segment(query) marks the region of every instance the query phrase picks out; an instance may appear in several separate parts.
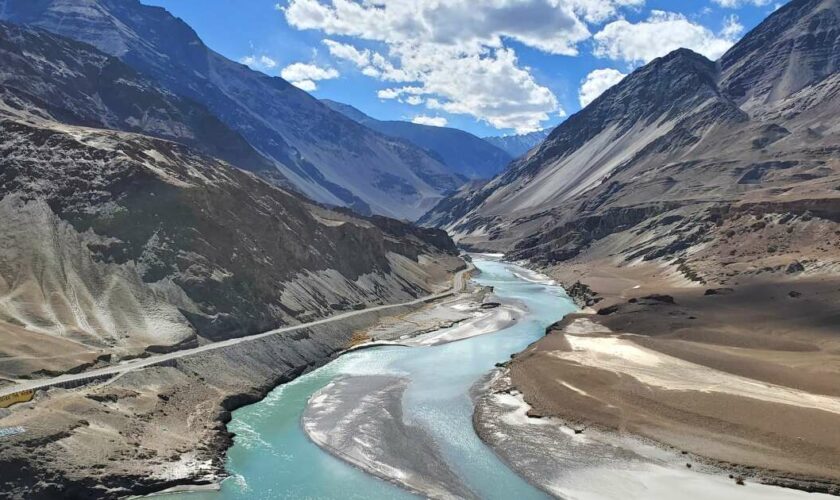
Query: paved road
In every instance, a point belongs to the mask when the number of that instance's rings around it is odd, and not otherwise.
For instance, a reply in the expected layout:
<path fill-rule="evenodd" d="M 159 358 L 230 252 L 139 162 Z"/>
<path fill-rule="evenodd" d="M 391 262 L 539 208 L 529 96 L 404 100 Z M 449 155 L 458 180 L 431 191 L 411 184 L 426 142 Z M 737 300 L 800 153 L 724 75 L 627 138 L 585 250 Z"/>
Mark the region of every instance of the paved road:
<path fill-rule="evenodd" d="M 10 386 L 0 388 L 0 397 L 22 391 L 41 389 L 61 384 L 79 382 L 89 379 L 121 374 L 141 368 L 159 364 L 166 361 L 184 357 L 203 352 L 220 349 L 272 335 L 294 331 L 342 320 L 354 316 L 371 312 L 418 304 L 447 297 L 463 290 L 466 282 L 466 275 L 475 267 L 468 262 L 468 267 L 456 273 L 453 279 L 453 286 L 447 291 L 402 303 L 377 306 L 364 309 L 351 311 L 308 323 L 280 328 L 254 335 L 217 342 L 194 348 L 132 360 L 116 365 L 88 371 L 82 373 L 63 375 L 47 379 L 42 379 L 24 382 Z"/>

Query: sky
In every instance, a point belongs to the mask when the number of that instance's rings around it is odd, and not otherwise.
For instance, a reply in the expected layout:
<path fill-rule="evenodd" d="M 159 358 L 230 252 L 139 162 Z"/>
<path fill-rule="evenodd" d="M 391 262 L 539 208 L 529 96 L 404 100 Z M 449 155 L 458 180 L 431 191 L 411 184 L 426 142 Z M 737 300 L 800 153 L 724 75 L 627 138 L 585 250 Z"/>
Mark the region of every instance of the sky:
<path fill-rule="evenodd" d="M 641 65 L 683 46 L 715 59 L 783 3 L 776 0 L 184 0 L 140 0 L 146 4 L 162 6 L 191 25 L 208 46 L 223 55 L 272 76 L 280 76 L 315 96 L 353 105 L 374 118 L 459 128 L 481 136 L 517 134 L 555 126 Z"/>

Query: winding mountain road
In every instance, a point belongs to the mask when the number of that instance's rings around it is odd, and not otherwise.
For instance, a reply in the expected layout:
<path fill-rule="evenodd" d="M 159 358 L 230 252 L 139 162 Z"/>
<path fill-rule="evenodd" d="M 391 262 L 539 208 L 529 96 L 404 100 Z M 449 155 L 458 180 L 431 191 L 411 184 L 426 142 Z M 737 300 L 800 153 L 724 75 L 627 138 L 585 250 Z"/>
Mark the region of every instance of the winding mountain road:
<path fill-rule="evenodd" d="M 193 355 L 199 353 L 221 349 L 273 335 L 309 328 L 342 320 L 358 315 L 433 301 L 453 295 L 463 290 L 466 283 L 466 277 L 475 267 L 469 262 L 466 268 L 457 272 L 453 278 L 453 285 L 449 290 L 402 303 L 382 305 L 359 310 L 351 311 L 303 324 L 284 327 L 253 335 L 216 342 L 193 348 L 131 360 L 117 365 L 91 370 L 76 374 L 68 374 L 50 378 L 28 381 L 0 388 L 0 397 L 25 391 L 36 390 L 61 385 L 70 385 L 96 379 L 118 375 L 142 368 L 160 364 L 164 362 Z"/>

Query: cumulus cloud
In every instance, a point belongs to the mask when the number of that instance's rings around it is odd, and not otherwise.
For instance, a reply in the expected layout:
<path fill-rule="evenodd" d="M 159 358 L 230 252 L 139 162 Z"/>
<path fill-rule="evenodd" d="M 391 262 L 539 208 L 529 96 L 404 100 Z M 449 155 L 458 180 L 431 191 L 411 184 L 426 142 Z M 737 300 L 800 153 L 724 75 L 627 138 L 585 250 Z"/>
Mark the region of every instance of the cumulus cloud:
<path fill-rule="evenodd" d="M 281 77 L 303 90 L 310 92 L 317 90 L 317 81 L 333 79 L 338 78 L 340 75 L 338 71 L 332 68 L 323 68 L 313 64 L 299 63 L 294 63 L 284 68 L 281 72 Z"/>
<path fill-rule="evenodd" d="M 379 92 L 381 99 L 411 99 L 411 103 L 422 100 L 429 109 L 473 116 L 497 128 L 512 128 L 521 133 L 537 130 L 551 115 L 563 113 L 554 94 L 535 80 L 530 68 L 520 64 L 515 51 L 507 43 L 511 40 L 550 54 L 578 55 L 577 45 L 591 36 L 585 21 L 596 21 L 615 16 L 618 8 L 641 6 L 644 0 L 496 0 L 485 2 L 478 9 L 474 0 L 293 0 L 278 7 L 294 28 L 318 30 L 331 36 L 324 42 L 332 56 L 353 63 L 364 75 L 384 81 L 400 84 Z M 354 42 L 336 41 L 334 37 L 349 37 L 382 44 L 374 48 L 361 48 Z"/>
<path fill-rule="evenodd" d="M 740 23 L 738 17 L 734 15 L 725 17 L 724 26 L 720 33 L 723 38 L 733 40 L 737 39 L 744 30 L 744 26 Z"/>
<path fill-rule="evenodd" d="M 265 55 L 248 55 L 240 58 L 239 62 L 248 66 L 253 69 L 263 71 L 272 69 L 277 66 L 277 62 L 273 59 Z"/>
<path fill-rule="evenodd" d="M 509 38 L 550 53 L 570 55 L 577 54 L 576 43 L 588 37 L 589 33 L 585 25 L 575 14 L 566 1 L 552 0 L 487 1 L 478 9 L 474 0 L 412 0 L 368 1 L 360 2 L 349 0 L 290 0 L 287 7 L 280 6 L 289 24 L 299 29 L 318 29 L 330 35 L 344 35 L 390 43 L 419 41 L 447 45 L 459 45 L 501 47 L 503 38 Z M 599 0 L 610 3 L 623 2 L 628 0 Z"/>
<path fill-rule="evenodd" d="M 431 126 L 442 127 L 446 126 L 448 122 L 446 118 L 437 116 L 434 117 L 425 115 L 417 115 L 412 119 L 412 123 Z"/>
<path fill-rule="evenodd" d="M 587 21 L 593 23 L 599 23 L 617 16 L 620 8 L 627 7 L 638 9 L 644 5 L 645 0 L 566 0 L 566 3 L 572 8 L 574 12 L 581 16 Z"/>
<path fill-rule="evenodd" d="M 715 33 L 703 26 L 692 22 L 682 14 L 653 10 L 647 20 L 635 23 L 622 19 L 609 23 L 599 32 L 594 35 L 595 45 L 594 52 L 596 56 L 634 63 L 645 63 L 679 48 L 689 48 L 713 60 L 717 59 L 734 44 L 743 27 L 737 23 L 737 18 L 729 18 L 721 33 Z"/>
<path fill-rule="evenodd" d="M 627 75 L 617 70 L 616 69 L 598 69 L 593 71 L 587 75 L 582 84 L 579 93 L 579 100 L 581 107 L 585 107 L 600 96 L 604 92 L 622 80 Z"/>

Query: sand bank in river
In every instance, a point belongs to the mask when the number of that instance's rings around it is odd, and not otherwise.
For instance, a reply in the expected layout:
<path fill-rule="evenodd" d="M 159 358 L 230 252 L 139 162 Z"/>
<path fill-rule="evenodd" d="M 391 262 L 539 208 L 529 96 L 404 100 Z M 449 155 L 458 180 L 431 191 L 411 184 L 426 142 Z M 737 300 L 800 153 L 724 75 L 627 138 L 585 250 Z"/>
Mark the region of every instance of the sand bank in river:
<path fill-rule="evenodd" d="M 363 348 L 372 345 L 433 346 L 470 338 L 504 329 L 519 321 L 525 312 L 524 306 L 516 301 L 506 300 L 502 301 L 492 293 L 491 288 L 471 286 L 469 292 L 400 317 L 394 317 L 358 334 L 358 338 L 363 339 L 355 348 Z"/>
<path fill-rule="evenodd" d="M 369 473 L 431 498 L 478 498 L 446 464 L 434 439 L 424 428 L 404 422 L 401 402 L 409 380 L 398 376 L 384 375 L 354 376 L 339 377 L 311 397 L 302 419 L 303 428 L 311 440 L 328 452 Z M 428 347 L 462 340 L 502 330 L 519 320 L 526 311 L 522 304 L 509 301 L 500 302 L 485 288 L 478 288 L 472 293 L 405 316 L 400 323 L 379 326 L 370 331 L 373 345 L 392 341 L 408 349 Z M 430 325 L 446 325 L 450 327 L 429 331 Z M 481 308 L 488 302 L 492 302 L 493 308 Z"/>
<path fill-rule="evenodd" d="M 402 396 L 408 384 L 408 379 L 390 376 L 354 376 L 338 378 L 311 397 L 303 416 L 303 427 L 309 438 L 327 451 L 371 474 L 432 498 L 477 498 L 447 466 L 433 438 L 421 427 L 404 423 L 402 413 Z"/>

